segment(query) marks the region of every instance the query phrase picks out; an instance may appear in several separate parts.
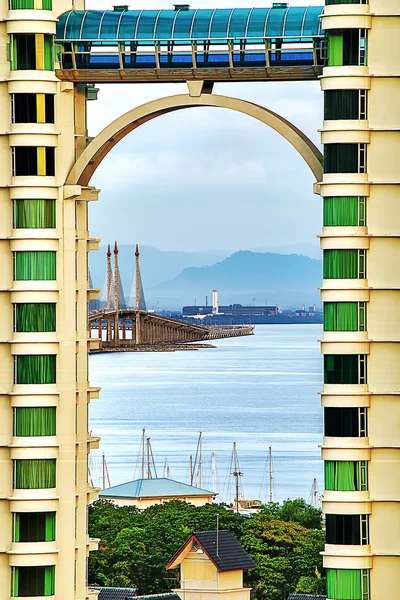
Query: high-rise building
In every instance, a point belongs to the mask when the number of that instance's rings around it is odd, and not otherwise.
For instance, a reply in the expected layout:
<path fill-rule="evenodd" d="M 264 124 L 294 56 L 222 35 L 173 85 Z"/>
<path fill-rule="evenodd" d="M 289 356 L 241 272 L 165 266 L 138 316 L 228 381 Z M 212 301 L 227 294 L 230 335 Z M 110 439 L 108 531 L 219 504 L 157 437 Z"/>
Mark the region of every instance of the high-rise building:
<path fill-rule="evenodd" d="M 324 219 L 321 243 L 324 256 L 324 277 L 321 296 L 325 314 L 322 347 L 324 362 L 324 385 L 322 398 L 325 414 L 325 433 L 322 454 L 325 464 L 325 489 L 323 507 L 326 514 L 327 543 L 324 556 L 327 578 L 328 598 L 356 598 L 360 600 L 380 600 L 397 594 L 400 583 L 400 430 L 400 368 L 400 271 L 396 257 L 400 251 L 400 111 L 400 1 L 372 0 L 368 3 L 339 3 L 335 0 L 327 0 L 321 23 L 327 35 L 327 63 L 321 79 L 325 110 L 322 138 L 324 146 L 324 177 L 319 190 L 323 197 Z"/>
<path fill-rule="evenodd" d="M 88 404 L 99 392 L 88 385 L 88 364 L 87 303 L 90 298 L 87 265 L 87 252 L 98 245 L 88 235 L 86 201 L 96 197 L 90 192 L 76 203 L 73 189 L 64 188 L 65 179 L 77 155 L 87 144 L 85 109 L 87 86 L 61 82 L 55 77 L 54 64 L 57 52 L 54 43 L 57 16 L 73 6 L 69 0 L 0 0 L 0 119 L 1 123 L 0 216 L 0 421 L 0 600 L 16 597 L 53 596 L 58 599 L 87 598 L 87 557 L 97 544 L 87 536 L 87 503 L 96 496 L 86 480 L 88 451 L 99 443 L 88 435 Z M 83 0 L 74 2 L 75 8 L 83 8 Z"/>

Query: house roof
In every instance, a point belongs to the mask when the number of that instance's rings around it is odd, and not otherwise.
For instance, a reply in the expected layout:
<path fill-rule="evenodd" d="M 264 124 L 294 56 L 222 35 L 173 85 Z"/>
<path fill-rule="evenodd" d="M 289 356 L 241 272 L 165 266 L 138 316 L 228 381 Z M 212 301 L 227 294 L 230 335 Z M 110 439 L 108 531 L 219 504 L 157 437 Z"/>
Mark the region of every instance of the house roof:
<path fill-rule="evenodd" d="M 179 497 L 216 496 L 217 493 L 170 479 L 166 478 L 156 478 L 152 479 L 139 479 L 126 483 L 122 484 L 100 491 L 99 496 L 105 498 L 128 498 L 132 499 L 162 497 L 161 498 Z"/>
<path fill-rule="evenodd" d="M 287 598 L 287 600 L 327 600 L 327 596 L 323 595 L 305 594 L 289 594 Z"/>
<path fill-rule="evenodd" d="M 230 531 L 220 530 L 194 533 L 176 553 L 167 566 L 168 569 L 175 567 L 183 560 L 196 543 L 200 547 L 213 563 L 220 572 L 236 570 L 245 570 L 253 568 L 257 566 L 256 564 L 236 538 Z"/>
<path fill-rule="evenodd" d="M 135 597 L 136 589 L 134 588 L 130 588 L 98 587 L 90 587 L 94 590 L 99 591 L 98 600 L 130 600 Z"/>

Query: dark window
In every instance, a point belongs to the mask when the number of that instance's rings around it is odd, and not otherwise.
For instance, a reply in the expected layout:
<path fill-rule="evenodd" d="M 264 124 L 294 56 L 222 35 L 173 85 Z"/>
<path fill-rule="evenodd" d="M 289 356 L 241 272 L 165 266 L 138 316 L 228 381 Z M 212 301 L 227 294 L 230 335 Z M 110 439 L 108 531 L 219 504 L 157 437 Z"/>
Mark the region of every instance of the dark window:
<path fill-rule="evenodd" d="M 359 144 L 347 144 L 333 143 L 324 145 L 324 171 L 327 173 L 359 173 Z"/>
<path fill-rule="evenodd" d="M 324 120 L 342 120 L 351 119 L 358 120 L 360 117 L 360 94 L 359 90 L 330 90 L 324 92 Z"/>
<path fill-rule="evenodd" d="M 45 97 L 45 103 L 46 119 L 46 123 L 53 123 L 55 122 L 54 117 L 54 95 L 50 94 L 46 94 Z"/>
<path fill-rule="evenodd" d="M 28 93 L 21 93 L 19 94 L 14 94 L 14 103 L 13 122 L 18 123 L 37 123 L 37 111 L 36 94 Z"/>
<path fill-rule="evenodd" d="M 37 153 L 37 147 L 14 147 L 14 176 L 33 176 L 37 175 L 38 168 Z"/>
<path fill-rule="evenodd" d="M 329 384 L 353 384 L 366 383 L 366 378 L 365 355 L 324 355 L 324 383 Z"/>
<path fill-rule="evenodd" d="M 44 566 L 20 567 L 13 567 L 12 580 L 12 596 L 24 597 L 41 596 L 49 596 L 54 594 L 55 566 Z"/>
<path fill-rule="evenodd" d="M 331 407 L 324 408 L 325 436 L 330 437 L 364 437 L 367 435 L 366 420 L 366 408 Z"/>
<path fill-rule="evenodd" d="M 15 537 L 17 542 L 38 542 L 53 541 L 55 537 L 54 533 L 55 513 L 44 513 L 19 513 L 15 514 Z"/>
<path fill-rule="evenodd" d="M 355 66 L 359 65 L 360 34 L 360 29 L 343 29 L 343 66 Z"/>
<path fill-rule="evenodd" d="M 368 543 L 366 536 L 362 535 L 362 522 L 367 526 L 367 515 L 338 515 L 326 514 L 326 540 L 327 544 L 357 545 Z"/>
<path fill-rule="evenodd" d="M 54 96 L 51 94 L 18 93 L 13 95 L 13 123 L 54 123 Z"/>
<path fill-rule="evenodd" d="M 23 70 L 36 70 L 36 51 L 35 34 L 18 34 L 14 36 L 14 69 Z"/>
<path fill-rule="evenodd" d="M 46 147 L 46 176 L 54 176 L 55 174 L 55 149 L 52 147 Z"/>

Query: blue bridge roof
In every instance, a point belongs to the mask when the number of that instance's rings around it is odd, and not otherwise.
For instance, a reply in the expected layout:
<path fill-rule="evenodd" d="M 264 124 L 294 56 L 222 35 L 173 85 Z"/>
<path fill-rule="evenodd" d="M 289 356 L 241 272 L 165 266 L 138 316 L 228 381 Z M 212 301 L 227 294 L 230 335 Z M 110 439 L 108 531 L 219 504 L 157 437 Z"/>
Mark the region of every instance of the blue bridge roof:
<path fill-rule="evenodd" d="M 288 41 L 292 39 L 298 41 L 323 35 L 319 16 L 323 11 L 323 6 L 293 7 L 277 4 L 269 8 L 261 8 L 153 10 L 126 10 L 121 12 L 110 10 L 69 11 L 61 15 L 57 27 L 57 40 L 62 41 L 81 41 L 102 42 L 123 40 L 136 41 L 142 44 L 166 41 L 171 41 L 182 44 L 189 41 L 206 40 L 211 42 L 219 40 L 243 40 L 256 42 L 268 38 L 282 38 Z"/>

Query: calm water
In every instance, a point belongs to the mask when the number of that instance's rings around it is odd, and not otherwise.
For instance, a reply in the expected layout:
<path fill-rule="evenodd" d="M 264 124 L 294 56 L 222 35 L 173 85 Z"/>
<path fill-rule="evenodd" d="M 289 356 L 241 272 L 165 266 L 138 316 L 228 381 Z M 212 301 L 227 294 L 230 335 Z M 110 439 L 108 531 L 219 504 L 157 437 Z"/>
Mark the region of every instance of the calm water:
<path fill-rule="evenodd" d="M 234 483 L 231 473 L 232 441 L 237 441 L 240 468 L 243 473 L 241 492 L 244 496 L 266 500 L 269 494 L 268 479 L 268 447 L 273 446 L 273 499 L 279 501 L 300 496 L 308 500 L 314 476 L 322 489 L 322 463 L 318 446 L 322 439 L 322 413 L 318 392 L 322 386 L 322 364 L 317 341 L 321 335 L 321 325 L 262 325 L 256 327 L 255 336 L 215 341 L 218 348 L 170 353 L 128 353 L 95 355 L 90 358 L 90 382 L 103 388 L 99 399 L 90 404 L 90 426 L 94 433 L 102 436 L 101 449 L 94 452 L 92 468 L 95 483 L 99 484 L 101 453 L 105 452 L 112 485 L 123 483 L 140 476 L 139 458 L 141 430 L 144 426 L 151 441 L 159 477 L 163 475 L 164 460 L 168 459 L 173 479 L 189 482 L 189 456 L 196 453 L 198 432 L 202 430 L 204 455 L 203 488 L 212 489 L 211 452 L 216 454 L 218 491 L 222 500 L 233 501 Z"/>

